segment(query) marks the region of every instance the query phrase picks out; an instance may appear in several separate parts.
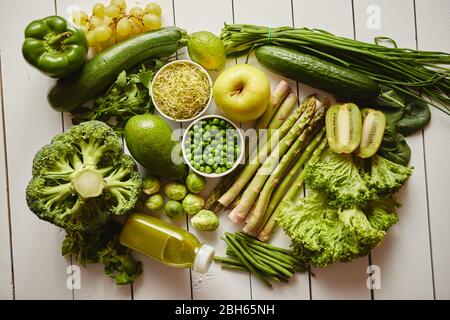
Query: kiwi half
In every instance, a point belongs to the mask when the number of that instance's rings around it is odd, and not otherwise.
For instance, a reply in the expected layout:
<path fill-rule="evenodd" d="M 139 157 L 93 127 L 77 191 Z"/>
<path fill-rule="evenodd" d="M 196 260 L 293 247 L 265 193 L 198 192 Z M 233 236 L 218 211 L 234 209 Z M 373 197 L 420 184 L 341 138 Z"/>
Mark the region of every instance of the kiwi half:
<path fill-rule="evenodd" d="M 368 158 L 374 155 L 378 150 L 380 146 L 383 139 L 384 133 L 386 126 L 386 117 L 382 111 L 366 108 L 361 111 L 363 120 L 362 129 L 361 140 L 359 148 L 357 154 L 358 157 L 364 158 Z"/>
<path fill-rule="evenodd" d="M 352 152 L 360 145 L 362 126 L 362 117 L 358 106 L 352 103 L 347 103 L 343 104 L 336 104 L 330 107 L 326 115 L 326 126 L 327 138 L 330 148 L 337 153 L 344 153 L 348 154 Z"/>

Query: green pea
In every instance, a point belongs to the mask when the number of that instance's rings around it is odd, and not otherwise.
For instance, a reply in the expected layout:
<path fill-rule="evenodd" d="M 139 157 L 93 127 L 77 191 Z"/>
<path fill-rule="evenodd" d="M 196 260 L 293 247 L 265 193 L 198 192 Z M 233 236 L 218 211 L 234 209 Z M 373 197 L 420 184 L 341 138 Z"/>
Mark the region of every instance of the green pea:
<path fill-rule="evenodd" d="M 212 168 L 210 166 L 206 166 L 205 168 L 205 172 L 209 174 L 210 173 L 212 172 Z"/>
<path fill-rule="evenodd" d="M 199 163 L 195 163 L 194 166 L 195 169 L 199 170 L 200 168 L 200 164 Z"/>
<path fill-rule="evenodd" d="M 219 128 L 215 125 L 211 125 L 210 128 L 212 130 L 219 130 Z"/>
<path fill-rule="evenodd" d="M 195 134 L 194 132 L 194 139 L 198 139 L 198 141 L 201 137 L 200 133 L 196 132 Z"/>
<path fill-rule="evenodd" d="M 207 142 L 211 141 L 211 136 L 209 132 L 208 131 L 204 133 L 202 137 L 203 141 L 209 141 Z"/>
<path fill-rule="evenodd" d="M 215 125 L 219 125 L 220 123 L 220 122 L 219 118 L 214 118 L 212 121 L 213 124 Z"/>
<path fill-rule="evenodd" d="M 214 168 L 214 172 L 218 174 L 222 173 L 221 172 L 221 168 L 219 167 L 215 169 Z"/>
<path fill-rule="evenodd" d="M 233 163 L 231 162 L 227 162 L 226 164 L 226 168 L 229 169 L 233 166 Z"/>
<path fill-rule="evenodd" d="M 205 170 L 205 167 L 204 166 L 200 166 L 200 169 L 198 169 L 202 172 L 206 171 Z"/>
<path fill-rule="evenodd" d="M 239 146 L 236 145 L 234 148 L 234 151 L 236 155 L 240 155 L 240 150 Z"/>

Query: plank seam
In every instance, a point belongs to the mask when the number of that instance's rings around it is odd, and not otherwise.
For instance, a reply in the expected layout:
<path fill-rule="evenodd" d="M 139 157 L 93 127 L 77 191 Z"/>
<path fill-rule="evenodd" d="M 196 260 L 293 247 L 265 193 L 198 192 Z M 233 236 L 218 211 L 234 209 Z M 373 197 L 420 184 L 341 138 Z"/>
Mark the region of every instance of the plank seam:
<path fill-rule="evenodd" d="M 192 268 L 189 268 L 189 272 L 190 292 L 190 300 L 194 300 L 193 287 L 193 281 L 192 272 Z M 172 5 L 173 21 L 175 27 L 176 25 L 176 17 L 175 0 L 172 0 Z M 189 230 L 189 222 L 187 214 L 185 217 L 186 223 L 186 228 L 188 232 Z M 183 125 L 180 121 L 179 126 L 179 127 L 182 131 L 183 128 Z M 174 54 L 176 54 L 176 58 L 178 61 L 178 51 Z"/>
<path fill-rule="evenodd" d="M 421 129 L 422 140 L 423 162 L 424 166 L 425 184 L 425 189 L 427 209 L 427 216 L 428 232 L 430 251 L 431 273 L 433 293 L 433 299 L 436 300 L 435 280 L 434 273 L 433 248 L 432 250 L 431 222 L 430 211 L 429 194 L 427 172 L 426 149 L 425 140 L 425 134 L 424 129 Z M 418 39 L 417 13 L 416 8 L 416 2 L 417 1 L 413 0 L 414 25 L 415 30 L 415 34 L 416 50 L 419 50 Z"/>
<path fill-rule="evenodd" d="M 356 40 L 356 25 L 354 0 L 351 0 L 352 19 L 353 23 L 353 39 Z M 371 300 L 375 300 L 374 288 L 370 288 L 370 298 Z M 369 267 L 372 263 L 372 260 L 371 251 L 370 249 L 368 256 L 368 265 Z"/>
<path fill-rule="evenodd" d="M 12 297 L 14 301 L 16 299 L 15 288 L 14 263 L 13 245 L 12 230 L 11 205 L 9 186 L 9 173 L 7 151 L 6 126 L 4 105 L 3 90 L 3 81 L 1 63 L 1 50 L 0 52 L 0 90 L 1 118 L 3 129 L 3 140 L 4 156 L 5 166 L 4 170 L 5 174 L 6 192 L 7 196 L 6 198 L 8 215 L 7 214 L 8 219 L 9 239 L 10 253 L 11 275 L 11 283 Z"/>
<path fill-rule="evenodd" d="M 308 266 L 308 284 L 309 300 L 313 300 L 312 297 L 312 279 L 311 277 L 312 267 L 309 263 Z M 294 0 L 290 0 L 291 6 L 291 13 L 292 27 L 296 28 L 295 27 L 295 23 L 294 4 Z M 300 82 L 296 81 L 296 92 L 298 99 L 300 94 L 299 83 Z M 306 188 L 304 182 L 303 185 L 303 197 L 306 197 Z M 304 166 L 302 166 L 302 171 L 304 168 Z"/>

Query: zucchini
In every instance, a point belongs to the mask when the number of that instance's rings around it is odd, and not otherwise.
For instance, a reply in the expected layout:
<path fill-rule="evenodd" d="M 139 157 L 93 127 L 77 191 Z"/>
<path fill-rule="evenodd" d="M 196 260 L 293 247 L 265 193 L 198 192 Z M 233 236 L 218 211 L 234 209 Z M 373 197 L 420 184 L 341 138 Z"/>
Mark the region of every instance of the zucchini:
<path fill-rule="evenodd" d="M 64 78 L 60 79 L 52 89 L 48 92 L 48 100 L 50 104 L 55 110 L 64 112 L 73 110 L 94 97 L 114 82 L 121 71 L 126 70 L 141 62 L 151 58 L 169 56 L 187 44 L 188 37 L 185 30 L 174 27 L 166 27 L 155 31 L 142 33 L 115 45 L 100 53 L 92 59 L 87 62 L 77 71 Z"/>
<path fill-rule="evenodd" d="M 286 77 L 325 91 L 332 93 L 341 98 L 352 99 L 365 99 L 378 97 L 380 89 L 377 83 L 365 75 L 360 73 L 313 56 L 290 49 L 282 47 L 272 46 L 261 46 L 256 51 L 257 61 L 270 70 Z"/>

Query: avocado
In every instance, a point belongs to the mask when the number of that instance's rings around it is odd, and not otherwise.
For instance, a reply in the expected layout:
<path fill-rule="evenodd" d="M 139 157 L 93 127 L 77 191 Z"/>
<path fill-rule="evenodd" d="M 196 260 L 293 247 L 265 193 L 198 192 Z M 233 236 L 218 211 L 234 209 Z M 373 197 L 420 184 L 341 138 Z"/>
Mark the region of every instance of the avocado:
<path fill-rule="evenodd" d="M 186 176 L 188 172 L 187 167 L 184 162 L 181 153 L 181 149 L 178 142 L 172 139 L 172 129 L 165 121 L 156 115 L 150 114 L 136 115 L 129 119 L 125 127 L 124 133 L 125 141 L 130 153 L 136 161 L 152 173 L 161 177 L 169 179 L 180 179 Z M 175 163 L 172 160 L 172 151 L 175 147 L 179 148 L 179 156 L 175 161 L 181 161 L 181 163 Z"/>

